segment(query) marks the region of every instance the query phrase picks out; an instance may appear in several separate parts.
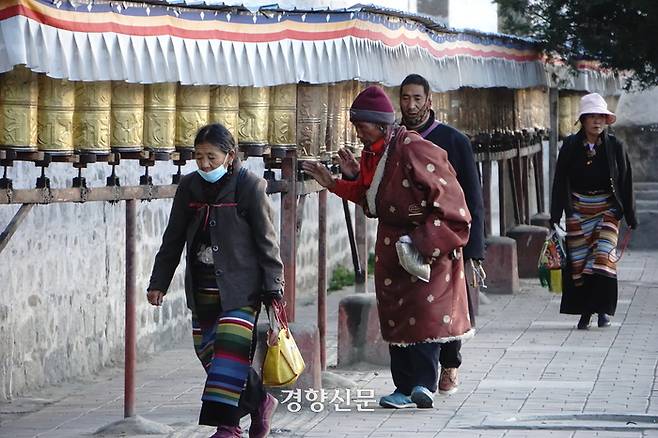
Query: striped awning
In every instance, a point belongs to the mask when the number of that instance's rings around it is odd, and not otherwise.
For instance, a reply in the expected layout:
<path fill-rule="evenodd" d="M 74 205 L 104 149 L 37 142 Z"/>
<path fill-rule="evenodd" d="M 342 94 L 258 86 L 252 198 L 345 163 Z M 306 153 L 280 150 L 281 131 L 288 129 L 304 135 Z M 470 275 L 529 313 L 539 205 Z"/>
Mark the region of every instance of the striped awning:
<path fill-rule="evenodd" d="M 548 85 L 551 81 L 540 53 L 530 41 L 499 35 L 438 31 L 412 16 L 367 8 L 332 11 L 290 11 L 272 7 L 254 12 L 241 8 L 211 8 L 175 6 L 161 2 L 156 4 L 123 2 L 54 0 L 6 0 L 0 6 L 0 72 L 8 71 L 20 63 L 52 77 L 80 81 L 122 80 L 139 83 L 178 82 L 185 84 L 209 84 L 251 86 L 268 86 L 305 81 L 312 83 L 329 83 L 352 79 L 398 85 L 408 73 L 418 73 L 428 78 L 434 91 L 445 91 L 467 86 L 476 88 L 497 87 L 522 88 Z M 572 86 L 594 86 L 591 90 L 612 94 L 620 85 L 612 76 L 593 70 L 583 70 Z"/>

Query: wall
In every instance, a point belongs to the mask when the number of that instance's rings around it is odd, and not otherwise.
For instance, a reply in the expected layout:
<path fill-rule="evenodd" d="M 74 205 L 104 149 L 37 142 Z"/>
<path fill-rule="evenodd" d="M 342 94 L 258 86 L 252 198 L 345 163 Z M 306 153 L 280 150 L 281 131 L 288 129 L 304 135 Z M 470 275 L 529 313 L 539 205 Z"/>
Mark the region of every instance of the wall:
<path fill-rule="evenodd" d="M 658 87 L 643 92 L 625 93 L 620 98 L 616 109 L 617 121 L 612 127 L 615 134 L 626 144 L 634 172 L 634 181 L 641 182 L 658 181 L 655 170 L 655 164 L 658 159 L 658 105 Z"/>
<path fill-rule="evenodd" d="M 71 378 L 91 375 L 103 367 L 123 360 L 124 302 L 125 203 L 112 204 L 95 202 L 84 204 L 35 205 L 0 256 L 0 400 L 6 400 L 29 389 Z M 157 310 L 146 302 L 144 292 L 169 214 L 171 200 L 158 200 L 138 204 L 138 354 L 139 358 L 189 337 L 190 324 L 183 291 L 182 265 L 178 270 L 163 306 Z M 298 302 L 310 301 L 316 293 L 317 247 L 317 195 L 310 195 L 306 204 L 298 255 Z M 341 202 L 330 194 L 328 210 L 328 273 L 339 263 L 352 266 Z M 9 172 L 16 188 L 32 187 L 39 172 L 32 163 L 17 163 Z M 47 172 L 53 187 L 68 187 L 75 172 L 68 164 L 51 164 Z M 123 185 L 137 184 L 141 170 L 136 162 L 124 160 L 117 170 Z M 90 186 L 104 185 L 109 170 L 106 164 L 96 163 L 84 172 Z M 158 163 L 151 172 L 157 185 L 169 183 L 176 167 L 168 163 Z M 0 230 L 4 230 L 19 206 L 0 205 Z M 251 158 L 247 166 L 262 174 L 262 162 Z M 278 215 L 280 196 L 272 197 Z M 195 167 L 190 163 L 184 171 L 192 171 Z"/>

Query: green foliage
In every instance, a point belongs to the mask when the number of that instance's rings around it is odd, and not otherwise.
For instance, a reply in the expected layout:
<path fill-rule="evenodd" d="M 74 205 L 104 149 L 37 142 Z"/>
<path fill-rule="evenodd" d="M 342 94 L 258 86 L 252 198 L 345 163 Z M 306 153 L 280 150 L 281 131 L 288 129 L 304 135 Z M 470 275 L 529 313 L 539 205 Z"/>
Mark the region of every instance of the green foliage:
<path fill-rule="evenodd" d="M 329 282 L 328 289 L 330 291 L 334 291 L 339 290 L 347 286 L 354 285 L 355 281 L 355 276 L 354 272 L 348 269 L 343 266 L 338 265 L 332 273 L 331 278 Z"/>
<path fill-rule="evenodd" d="M 658 44 L 656 44 L 656 30 L 658 26 L 658 0 L 494 0 L 498 5 L 502 32 L 536 38 L 548 55 L 557 55 L 573 65 L 579 60 L 586 59 L 599 61 L 603 67 L 609 68 L 619 71 L 629 71 L 633 73 L 633 82 L 643 88 L 658 85 Z"/>

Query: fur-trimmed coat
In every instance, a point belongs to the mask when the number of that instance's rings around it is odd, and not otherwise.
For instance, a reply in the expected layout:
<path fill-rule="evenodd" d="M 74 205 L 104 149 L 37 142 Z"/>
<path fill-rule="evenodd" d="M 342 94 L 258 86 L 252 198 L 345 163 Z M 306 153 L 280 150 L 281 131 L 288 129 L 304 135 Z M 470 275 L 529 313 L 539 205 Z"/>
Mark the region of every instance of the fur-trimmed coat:
<path fill-rule="evenodd" d="M 366 194 L 365 204 L 370 214 L 378 218 L 375 271 L 375 284 L 382 335 L 385 341 L 399 345 L 405 345 L 423 342 L 446 342 L 467 337 L 472 334 L 468 311 L 462 248 L 468 242 L 471 217 L 466 204 L 464 194 L 445 152 L 413 131 L 400 127 L 395 133 L 378 165 L 372 182 Z M 409 235 L 420 252 L 431 264 L 431 275 L 428 284 L 406 272 L 399 263 L 395 245 L 401 235 Z"/>

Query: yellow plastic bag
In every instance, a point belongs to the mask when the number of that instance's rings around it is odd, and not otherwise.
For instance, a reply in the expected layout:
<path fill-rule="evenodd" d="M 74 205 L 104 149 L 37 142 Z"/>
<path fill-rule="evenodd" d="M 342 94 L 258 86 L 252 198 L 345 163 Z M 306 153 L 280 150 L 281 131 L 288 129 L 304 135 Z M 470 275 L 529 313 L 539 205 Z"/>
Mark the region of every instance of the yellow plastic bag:
<path fill-rule="evenodd" d="M 288 326 L 287 320 L 283 306 L 275 300 L 272 305 L 268 310 L 268 317 L 270 321 L 270 328 L 267 334 L 267 343 L 268 347 L 263 364 L 262 373 L 263 385 L 272 387 L 288 386 L 294 383 L 302 373 L 305 367 L 305 363 Z"/>
<path fill-rule="evenodd" d="M 562 293 L 562 269 L 550 269 L 549 291 L 558 294 Z"/>

